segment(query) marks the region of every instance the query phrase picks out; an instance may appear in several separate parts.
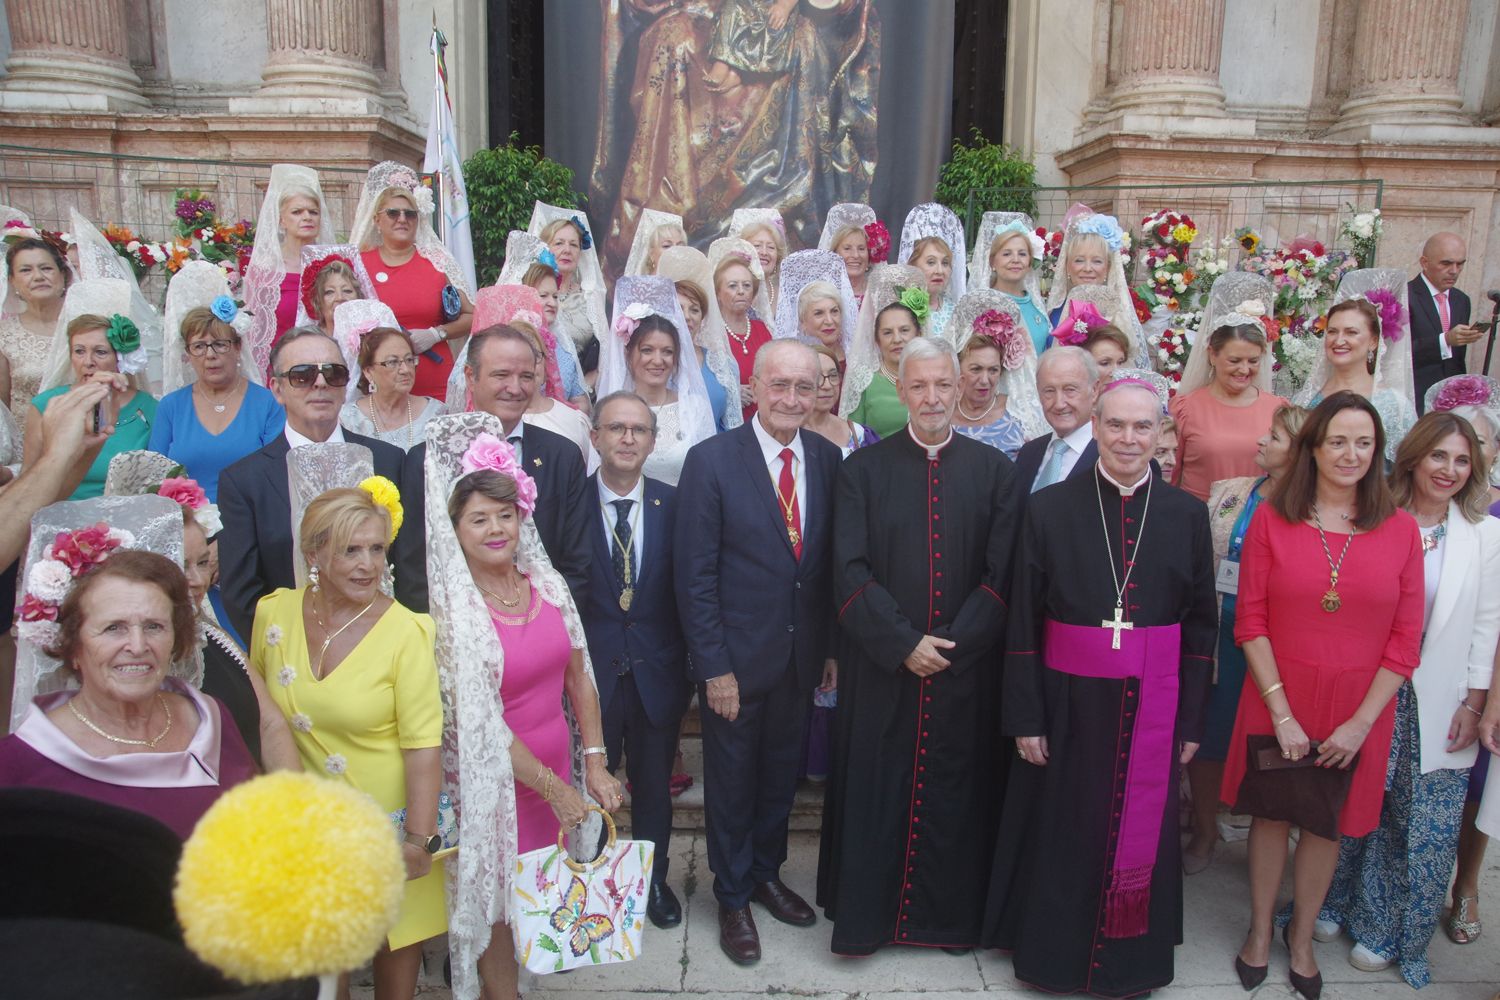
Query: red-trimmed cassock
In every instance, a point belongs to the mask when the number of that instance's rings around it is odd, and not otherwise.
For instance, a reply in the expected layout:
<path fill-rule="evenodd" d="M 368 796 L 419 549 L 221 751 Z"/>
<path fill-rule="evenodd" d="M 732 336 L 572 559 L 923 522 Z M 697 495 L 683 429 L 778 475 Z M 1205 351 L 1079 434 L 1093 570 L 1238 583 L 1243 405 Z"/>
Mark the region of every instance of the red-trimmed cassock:
<path fill-rule="evenodd" d="M 1010 461 L 998 450 L 955 433 L 940 449 L 928 449 L 904 431 L 850 455 L 841 470 L 834 523 L 835 602 L 840 622 L 838 697 L 833 757 L 825 801 L 817 897 L 834 926 L 831 949 L 840 955 L 867 955 L 889 943 L 972 948 L 979 938 L 1006 759 L 999 741 L 999 677 L 1011 555 L 1019 517 L 1019 484 Z M 958 644 L 943 654 L 952 665 L 924 680 L 902 663 L 926 633 Z"/>
<path fill-rule="evenodd" d="M 1173 979 L 1173 947 L 1182 941 L 1182 899 L 1177 797 L 1179 743 L 1201 741 L 1217 626 L 1209 521 L 1204 503 L 1150 475 L 1127 496 L 1095 467 L 1093 474 L 1064 480 L 1031 496 L 1016 559 L 1004 674 L 1003 728 L 1006 738 L 1046 736 L 1050 755 L 1045 767 L 1017 760 L 1012 767 L 997 841 L 983 943 L 1011 950 L 1017 979 L 1050 992 L 1126 997 L 1164 986 Z M 1124 587 L 1120 649 L 1112 649 L 1114 630 L 1100 625 L 1115 618 L 1117 579 Z"/>

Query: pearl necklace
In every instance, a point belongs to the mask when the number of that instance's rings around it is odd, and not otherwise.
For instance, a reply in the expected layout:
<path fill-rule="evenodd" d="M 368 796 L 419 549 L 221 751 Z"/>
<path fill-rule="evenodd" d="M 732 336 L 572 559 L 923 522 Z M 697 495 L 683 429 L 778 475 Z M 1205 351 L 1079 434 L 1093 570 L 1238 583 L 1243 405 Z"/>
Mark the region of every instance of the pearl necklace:
<path fill-rule="evenodd" d="M 977 415 L 970 415 L 964 409 L 961 398 L 958 404 L 957 408 L 960 415 L 963 419 L 973 421 L 978 421 L 982 420 L 990 414 L 998 401 L 998 394 L 994 394 L 988 407 L 981 413 Z"/>
<path fill-rule="evenodd" d="M 727 334 L 738 344 L 745 355 L 748 357 L 750 353 L 748 343 L 753 329 L 751 321 L 747 317 L 747 327 L 746 332 L 742 335 L 733 330 L 730 326 L 727 320 L 725 320 L 725 329 Z"/>
<path fill-rule="evenodd" d="M 411 394 L 407 393 L 406 408 L 407 421 L 405 426 L 406 430 L 406 449 L 410 450 L 413 443 L 412 433 L 413 415 Z M 373 394 L 368 397 L 371 421 L 378 435 L 386 433 L 379 420 L 375 400 Z"/>

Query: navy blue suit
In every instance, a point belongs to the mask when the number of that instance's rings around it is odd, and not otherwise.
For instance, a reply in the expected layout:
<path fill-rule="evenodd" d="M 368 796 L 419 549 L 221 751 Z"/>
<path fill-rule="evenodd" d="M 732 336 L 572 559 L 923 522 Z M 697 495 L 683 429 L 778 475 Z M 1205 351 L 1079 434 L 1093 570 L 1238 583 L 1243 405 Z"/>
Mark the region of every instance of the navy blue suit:
<path fill-rule="evenodd" d="M 219 502 L 224 528 L 219 537 L 222 598 L 232 624 L 239 635 L 250 641 L 256 606 L 260 598 L 279 588 L 296 587 L 292 555 L 292 530 L 286 457 L 291 448 L 285 434 L 279 434 L 265 446 L 225 468 L 220 476 Z M 375 473 L 401 487 L 403 452 L 396 446 L 344 430 L 344 441 L 371 449 Z M 401 587 L 400 555 L 411 536 L 403 529 L 387 555 L 397 571 L 397 592 Z"/>
<path fill-rule="evenodd" d="M 680 724 L 691 692 L 686 665 L 686 650 L 675 599 L 672 551 L 675 516 L 675 489 L 655 480 L 643 479 L 643 503 L 638 521 L 644 543 L 634 575 L 632 599 L 628 611 L 620 607 L 621 586 L 613 567 L 612 534 L 605 528 L 604 515 L 614 524 L 615 511 L 601 511 L 597 474 L 588 478 L 583 501 L 591 543 L 587 596 L 581 614 L 599 694 L 610 771 L 617 770 L 623 749 L 631 791 L 632 837 L 654 841 L 657 852 L 652 881 L 661 883 L 666 877 L 673 807 L 669 784 Z"/>
<path fill-rule="evenodd" d="M 1015 460 L 1015 482 L 1021 491 L 1022 510 L 1040 471 L 1048 448 L 1054 435 L 1050 432 L 1024 443 Z M 1085 473 L 1094 467 L 1098 456 L 1097 443 L 1091 439 L 1066 479 Z"/>
<path fill-rule="evenodd" d="M 820 435 L 803 432 L 805 490 L 798 500 L 803 516 L 803 550 L 800 560 L 794 555 L 769 470 L 751 423 L 694 445 L 687 455 L 679 485 L 674 552 L 677 597 L 694 679 L 700 683 L 732 672 L 739 686 L 740 714 L 732 723 L 713 712 L 701 687 L 708 852 L 718 902 L 733 909 L 746 906 L 755 884 L 777 879 L 786 855 L 787 824 L 796 787 L 806 713 L 832 644 L 832 513 L 841 451 Z"/>

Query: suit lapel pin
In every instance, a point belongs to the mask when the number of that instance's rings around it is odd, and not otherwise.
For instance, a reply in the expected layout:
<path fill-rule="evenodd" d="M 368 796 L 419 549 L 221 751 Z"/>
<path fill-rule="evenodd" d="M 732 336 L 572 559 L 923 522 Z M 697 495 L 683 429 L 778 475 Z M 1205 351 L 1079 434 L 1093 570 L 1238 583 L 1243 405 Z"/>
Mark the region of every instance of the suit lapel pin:
<path fill-rule="evenodd" d="M 543 463 L 541 457 L 533 458 L 533 463 L 535 467 L 541 467 Z"/>
<path fill-rule="evenodd" d="M 653 506 L 660 506 L 661 502 L 659 498 L 655 498 L 652 502 L 653 502 Z"/>

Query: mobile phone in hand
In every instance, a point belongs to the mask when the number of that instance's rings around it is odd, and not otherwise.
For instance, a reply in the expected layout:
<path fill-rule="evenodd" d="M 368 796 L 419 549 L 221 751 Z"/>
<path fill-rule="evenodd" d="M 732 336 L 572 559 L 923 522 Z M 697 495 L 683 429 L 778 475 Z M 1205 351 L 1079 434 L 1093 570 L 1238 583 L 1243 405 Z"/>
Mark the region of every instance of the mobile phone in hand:
<path fill-rule="evenodd" d="M 101 429 L 105 422 L 104 406 L 104 402 L 102 401 L 92 408 L 91 427 L 92 433 L 96 434 L 100 433 Z"/>
<path fill-rule="evenodd" d="M 1472 324 L 1475 330 L 1482 335 L 1489 333 L 1494 324 L 1493 320 L 1484 323 Z"/>

